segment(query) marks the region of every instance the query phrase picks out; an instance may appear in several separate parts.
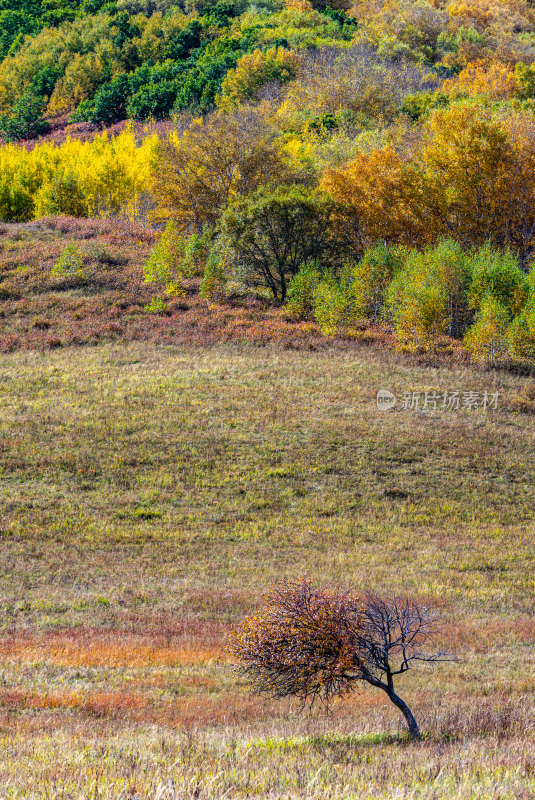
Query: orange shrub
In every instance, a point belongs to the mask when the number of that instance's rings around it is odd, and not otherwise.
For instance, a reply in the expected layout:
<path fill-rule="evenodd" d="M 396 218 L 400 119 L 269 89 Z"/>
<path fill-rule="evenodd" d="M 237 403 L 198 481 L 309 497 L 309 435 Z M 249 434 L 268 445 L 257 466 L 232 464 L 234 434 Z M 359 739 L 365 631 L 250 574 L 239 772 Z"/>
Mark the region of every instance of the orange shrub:
<path fill-rule="evenodd" d="M 494 100 L 506 100 L 520 95 L 522 89 L 520 80 L 511 65 L 498 62 L 490 64 L 482 59 L 467 65 L 456 78 L 446 80 L 442 88 L 444 92 L 454 96 L 465 94 L 470 96 L 485 95 Z"/>

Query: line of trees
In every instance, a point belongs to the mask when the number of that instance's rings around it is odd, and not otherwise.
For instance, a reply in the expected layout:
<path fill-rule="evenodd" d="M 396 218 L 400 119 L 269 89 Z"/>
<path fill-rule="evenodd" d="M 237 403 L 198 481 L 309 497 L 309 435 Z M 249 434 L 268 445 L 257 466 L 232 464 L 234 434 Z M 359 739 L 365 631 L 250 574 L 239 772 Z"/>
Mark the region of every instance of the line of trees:
<path fill-rule="evenodd" d="M 221 112 L 193 125 L 181 135 L 160 144 L 154 191 L 161 219 L 170 219 L 182 238 L 205 236 L 205 258 L 198 266 L 204 295 L 213 301 L 238 290 L 267 291 L 276 302 L 285 303 L 290 316 L 316 319 L 325 334 L 353 334 L 364 320 L 392 325 L 403 348 L 436 351 L 460 339 L 476 359 L 493 363 L 507 359 L 532 360 L 535 356 L 535 272 L 531 266 L 535 241 L 535 125 L 527 112 L 497 111 L 464 100 L 444 109 L 434 110 L 422 127 L 418 141 L 404 147 L 382 147 L 359 155 L 339 168 L 328 167 L 319 181 L 314 170 L 291 158 L 273 127 L 255 107 L 236 115 Z M 174 283 L 181 278 L 181 247 L 176 251 Z"/>

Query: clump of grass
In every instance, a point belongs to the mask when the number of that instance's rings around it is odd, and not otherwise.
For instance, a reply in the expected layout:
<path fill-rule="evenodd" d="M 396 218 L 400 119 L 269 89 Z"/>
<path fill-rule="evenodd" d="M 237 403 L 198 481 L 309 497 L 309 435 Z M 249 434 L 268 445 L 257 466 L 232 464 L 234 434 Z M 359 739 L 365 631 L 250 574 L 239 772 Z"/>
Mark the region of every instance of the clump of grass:
<path fill-rule="evenodd" d="M 136 518 L 149 520 L 158 518 L 162 516 L 161 512 L 157 509 L 145 507 L 135 509 L 134 515 Z"/>
<path fill-rule="evenodd" d="M 145 313 L 150 314 L 154 314 L 161 315 L 165 314 L 166 310 L 166 304 L 164 300 L 160 297 L 153 297 L 149 303 L 144 306 Z"/>

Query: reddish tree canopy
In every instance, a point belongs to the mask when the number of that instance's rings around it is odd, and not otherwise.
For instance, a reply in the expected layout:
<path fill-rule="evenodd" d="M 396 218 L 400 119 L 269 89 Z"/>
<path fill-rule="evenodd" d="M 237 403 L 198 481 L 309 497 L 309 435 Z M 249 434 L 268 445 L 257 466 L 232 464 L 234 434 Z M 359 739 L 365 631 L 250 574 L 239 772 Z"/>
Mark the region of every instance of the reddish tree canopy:
<path fill-rule="evenodd" d="M 424 647 L 431 635 L 436 632 L 438 618 L 430 609 L 411 600 L 394 596 L 385 598 L 369 593 L 361 597 L 346 590 L 316 588 L 308 579 L 298 578 L 275 587 L 267 596 L 265 604 L 257 614 L 249 616 L 231 634 L 228 648 L 237 665 L 238 672 L 246 677 L 252 690 L 275 697 L 294 696 L 311 705 L 317 698 L 328 703 L 334 696 L 342 696 L 354 688 L 357 681 L 363 681 L 383 690 L 404 715 L 411 737 L 419 739 L 420 733 L 412 712 L 394 689 L 394 678 L 408 671 L 415 661 L 432 662 L 451 660 L 446 652 L 429 653 Z"/>

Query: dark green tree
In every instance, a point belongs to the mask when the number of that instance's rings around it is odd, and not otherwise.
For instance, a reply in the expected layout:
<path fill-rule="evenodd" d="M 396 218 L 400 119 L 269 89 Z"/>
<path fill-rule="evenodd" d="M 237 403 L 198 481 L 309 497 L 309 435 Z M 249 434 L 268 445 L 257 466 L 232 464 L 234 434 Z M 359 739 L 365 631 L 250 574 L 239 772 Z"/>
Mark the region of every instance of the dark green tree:
<path fill-rule="evenodd" d="M 13 106 L 10 113 L 0 117 L 0 134 L 6 141 L 12 141 L 35 138 L 47 130 L 48 124 L 44 117 L 45 100 L 29 88 Z"/>
<path fill-rule="evenodd" d="M 268 287 L 277 301 L 284 302 L 290 279 L 298 273 L 300 266 L 306 263 L 321 266 L 332 252 L 332 243 L 329 239 L 325 201 L 322 196 L 299 185 L 262 187 L 253 193 L 234 202 L 227 210 L 222 219 L 222 240 L 236 270 L 248 285 L 263 285 Z"/>

